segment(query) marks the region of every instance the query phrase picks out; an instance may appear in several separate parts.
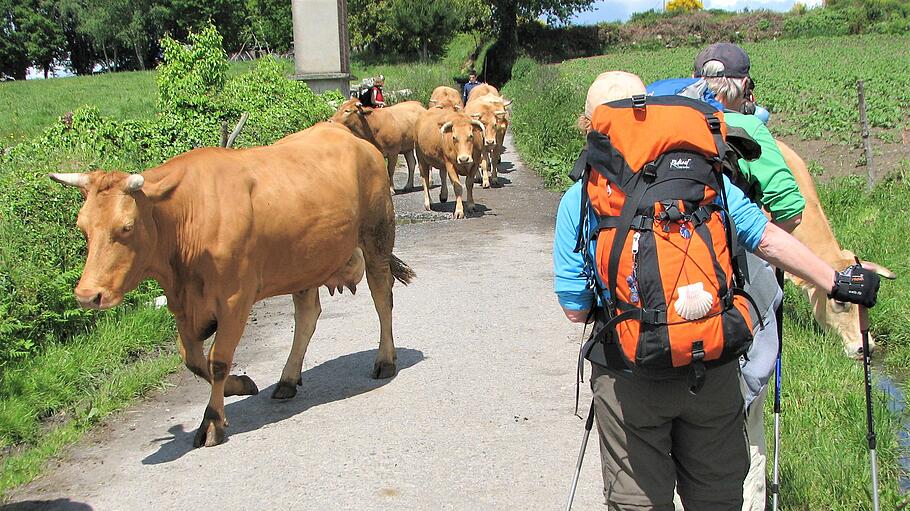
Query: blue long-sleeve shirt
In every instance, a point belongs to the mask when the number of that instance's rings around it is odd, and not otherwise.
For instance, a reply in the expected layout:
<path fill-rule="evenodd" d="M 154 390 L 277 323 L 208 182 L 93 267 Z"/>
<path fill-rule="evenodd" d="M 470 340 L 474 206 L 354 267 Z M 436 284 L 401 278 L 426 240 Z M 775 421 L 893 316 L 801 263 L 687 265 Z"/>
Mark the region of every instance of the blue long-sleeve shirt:
<path fill-rule="evenodd" d="M 595 299 L 595 292 L 588 286 L 590 270 L 585 267 L 583 254 L 574 252 L 580 222 L 582 182 L 576 182 L 563 196 L 558 207 L 553 248 L 554 271 L 555 275 L 554 289 L 561 306 L 568 310 L 580 311 L 590 309 Z M 750 252 L 754 252 L 763 236 L 768 220 L 759 208 L 745 196 L 741 190 L 731 184 L 728 178 L 724 175 L 724 183 L 730 215 L 736 225 L 738 241 Z M 592 260 L 594 256 L 594 241 L 587 246 Z M 596 226 L 597 221 L 588 221 L 589 229 L 593 231 Z M 596 218 L 593 210 L 589 206 L 588 218 Z"/>

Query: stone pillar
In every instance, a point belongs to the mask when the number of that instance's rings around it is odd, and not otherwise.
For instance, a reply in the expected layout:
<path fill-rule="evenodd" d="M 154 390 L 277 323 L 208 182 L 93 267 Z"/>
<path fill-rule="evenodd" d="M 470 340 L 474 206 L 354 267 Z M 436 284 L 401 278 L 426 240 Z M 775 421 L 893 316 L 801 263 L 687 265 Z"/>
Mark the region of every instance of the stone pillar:
<path fill-rule="evenodd" d="M 350 66 L 349 61 L 349 42 L 347 30 L 347 0 L 291 0 L 294 38 L 295 79 L 304 80 L 314 92 L 319 93 L 333 89 L 339 90 L 346 98 L 349 94 Z"/>

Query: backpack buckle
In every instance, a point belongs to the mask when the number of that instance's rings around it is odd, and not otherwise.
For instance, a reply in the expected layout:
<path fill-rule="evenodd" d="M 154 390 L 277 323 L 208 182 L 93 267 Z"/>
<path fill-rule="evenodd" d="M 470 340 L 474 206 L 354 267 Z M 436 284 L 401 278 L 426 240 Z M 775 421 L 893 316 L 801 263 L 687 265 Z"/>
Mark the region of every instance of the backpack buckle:
<path fill-rule="evenodd" d="M 644 179 L 650 182 L 654 181 L 657 177 L 657 163 L 653 161 L 644 165 L 642 171 Z"/>
<path fill-rule="evenodd" d="M 721 133 L 721 122 L 716 116 L 710 115 L 712 116 L 706 117 L 708 126 L 712 133 Z"/>
<path fill-rule="evenodd" d="M 640 314 L 640 323 L 644 323 L 658 325 L 667 323 L 667 312 L 655 309 L 641 309 Z"/>
<path fill-rule="evenodd" d="M 638 109 L 646 109 L 646 95 L 633 95 L 631 98 L 633 108 Z"/>

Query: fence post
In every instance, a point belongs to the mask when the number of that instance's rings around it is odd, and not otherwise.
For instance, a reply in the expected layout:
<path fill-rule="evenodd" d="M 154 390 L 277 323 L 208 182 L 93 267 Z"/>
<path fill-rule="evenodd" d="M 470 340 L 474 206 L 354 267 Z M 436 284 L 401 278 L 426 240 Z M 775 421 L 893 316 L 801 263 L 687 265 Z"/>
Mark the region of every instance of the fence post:
<path fill-rule="evenodd" d="M 221 126 L 221 134 L 220 147 L 227 147 L 228 137 L 228 125 L 227 121 L 222 121 Z"/>
<path fill-rule="evenodd" d="M 862 79 L 857 82 L 858 100 L 861 128 L 861 134 L 863 141 L 865 156 L 867 175 L 867 193 L 873 189 L 875 172 L 873 162 L 873 157 L 870 136 L 870 132 L 868 124 L 864 93 L 864 83 Z"/>

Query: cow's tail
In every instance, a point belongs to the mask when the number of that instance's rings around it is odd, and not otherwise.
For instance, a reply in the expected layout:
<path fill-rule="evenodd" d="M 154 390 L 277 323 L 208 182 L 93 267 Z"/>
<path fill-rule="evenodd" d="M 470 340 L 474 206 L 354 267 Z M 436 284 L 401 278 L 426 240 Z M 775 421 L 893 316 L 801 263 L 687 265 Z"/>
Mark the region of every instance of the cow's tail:
<path fill-rule="evenodd" d="M 392 253 L 390 265 L 392 276 L 398 281 L 405 285 L 410 284 L 412 280 L 416 277 L 416 273 L 404 262 L 393 254 Z"/>

